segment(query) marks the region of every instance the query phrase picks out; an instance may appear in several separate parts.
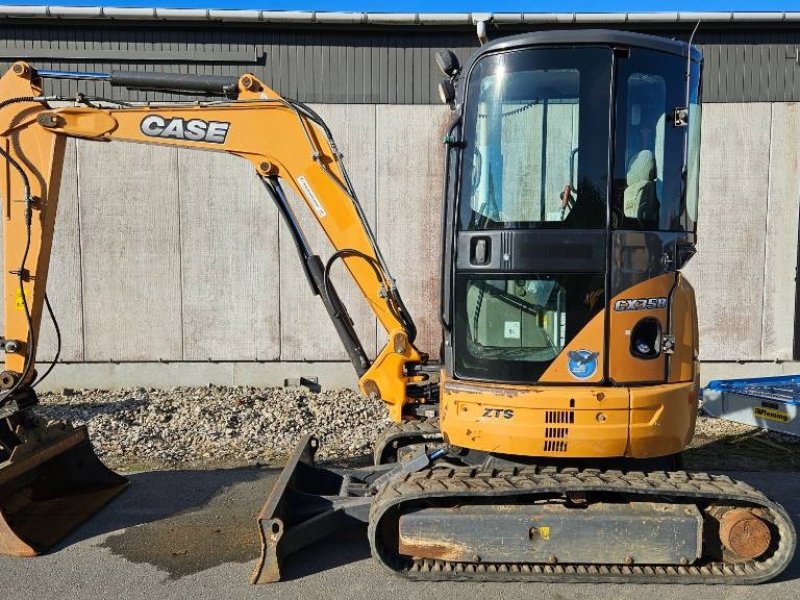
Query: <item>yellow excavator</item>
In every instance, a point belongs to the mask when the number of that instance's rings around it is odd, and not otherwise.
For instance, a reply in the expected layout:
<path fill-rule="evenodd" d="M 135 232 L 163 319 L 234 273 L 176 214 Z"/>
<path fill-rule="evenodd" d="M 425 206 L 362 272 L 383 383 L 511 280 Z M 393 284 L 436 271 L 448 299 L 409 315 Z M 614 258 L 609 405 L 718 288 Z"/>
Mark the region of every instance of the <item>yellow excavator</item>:
<path fill-rule="evenodd" d="M 301 439 L 258 516 L 263 551 L 252 581 L 278 581 L 284 558 L 343 527 L 365 523 L 373 557 L 391 571 L 413 580 L 517 580 L 756 583 L 778 576 L 794 555 L 797 534 L 785 510 L 757 490 L 725 476 L 679 471 L 679 455 L 692 438 L 698 403 L 698 333 L 694 291 L 680 271 L 695 252 L 698 200 L 701 55 L 691 44 L 633 33 L 593 30 L 539 32 L 503 38 L 481 46 L 463 67 L 452 52 L 440 51 L 435 58 L 444 75 L 439 94 L 453 108 L 453 123 L 445 139 L 446 177 L 443 216 L 441 299 L 442 350 L 436 361 L 414 347 L 416 330 L 368 224 L 328 127 L 309 107 L 278 94 L 251 74 L 232 77 L 143 73 L 77 73 L 39 70 L 19 61 L 0 79 L 0 187 L 4 233 L 4 369 L 0 378 L 0 553 L 31 556 L 43 551 L 123 489 L 127 480 L 107 470 L 93 454 L 85 429 L 36 418 L 36 349 L 42 313 L 52 313 L 45 291 L 66 138 L 134 142 L 224 152 L 249 160 L 287 223 L 312 291 L 321 298 L 356 370 L 363 394 L 383 401 L 394 424 L 375 444 L 375 466 L 335 472 L 313 464 L 318 442 L 311 434 Z M 64 98 L 45 95 L 47 78 L 95 79 L 134 89 L 209 94 L 208 101 L 130 105 L 86 96 Z M 342 261 L 389 337 L 374 361 L 364 350 L 329 275 L 336 261 Z M 312 251 L 284 192 L 283 183 L 299 195 L 337 250 L 325 263 Z"/>

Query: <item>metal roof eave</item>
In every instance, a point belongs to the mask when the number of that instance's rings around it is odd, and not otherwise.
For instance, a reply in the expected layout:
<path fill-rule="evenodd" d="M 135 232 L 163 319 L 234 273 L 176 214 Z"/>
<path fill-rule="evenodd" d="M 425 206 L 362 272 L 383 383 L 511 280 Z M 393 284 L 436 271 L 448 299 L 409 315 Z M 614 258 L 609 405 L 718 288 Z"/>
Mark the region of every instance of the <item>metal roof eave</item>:
<path fill-rule="evenodd" d="M 217 9 L 157 8 L 136 8 L 96 6 L 20 5 L 0 5 L 0 18 L 13 19 L 26 19 L 30 18 L 53 19 L 145 20 L 154 21 L 211 21 L 356 25 L 358 24 L 439 26 L 466 25 L 483 20 L 492 20 L 498 24 L 545 24 L 676 23 L 693 23 L 700 21 L 708 23 L 776 22 L 800 22 L 800 11 L 792 12 L 637 12 L 615 13 L 536 13 L 530 12 L 508 13 L 398 13 L 352 12 L 289 11 Z"/>

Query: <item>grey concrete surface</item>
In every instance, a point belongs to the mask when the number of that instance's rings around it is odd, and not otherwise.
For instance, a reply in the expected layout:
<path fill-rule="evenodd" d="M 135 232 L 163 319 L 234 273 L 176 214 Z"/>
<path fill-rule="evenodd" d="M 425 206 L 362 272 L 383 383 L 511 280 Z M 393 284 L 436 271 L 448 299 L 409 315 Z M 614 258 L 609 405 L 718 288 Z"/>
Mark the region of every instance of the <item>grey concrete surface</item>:
<path fill-rule="evenodd" d="M 766 225 L 770 179 L 769 156 L 772 111 L 769 103 L 728 105 L 704 105 L 702 126 L 698 256 L 687 267 L 688 278 L 696 288 L 700 320 L 701 352 L 706 359 L 735 360 L 745 358 L 761 358 L 763 295 L 765 280 Z"/>
<path fill-rule="evenodd" d="M 760 586 L 610 585 L 515 583 L 503 584 L 441 583 L 412 583 L 383 571 L 370 557 L 363 530 L 355 530 L 346 535 L 317 544 L 287 562 L 284 571 L 287 581 L 267 586 L 250 586 L 247 582 L 258 551 L 255 517 L 278 472 L 272 469 L 245 469 L 239 470 L 154 472 L 131 475 L 131 488 L 48 555 L 32 559 L 0 558 L 0 587 L 7 598 L 134 600 L 139 599 L 259 598 L 416 599 L 474 598 L 579 600 L 584 599 L 640 600 L 644 598 L 671 600 L 695 600 L 796 599 L 800 594 L 800 559 L 796 559 L 778 580 Z M 796 523 L 800 520 L 800 480 L 792 473 L 730 473 L 762 489 L 784 504 Z"/>

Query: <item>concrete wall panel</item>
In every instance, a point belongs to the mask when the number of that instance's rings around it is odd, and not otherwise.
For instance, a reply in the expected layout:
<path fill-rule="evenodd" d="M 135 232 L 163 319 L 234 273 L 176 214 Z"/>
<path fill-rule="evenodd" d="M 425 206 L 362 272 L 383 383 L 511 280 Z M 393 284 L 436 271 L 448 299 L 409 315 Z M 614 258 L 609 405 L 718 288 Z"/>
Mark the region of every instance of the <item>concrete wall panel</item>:
<path fill-rule="evenodd" d="M 418 329 L 417 348 L 438 358 L 441 341 L 441 328 L 439 319 L 440 299 L 441 206 L 444 174 L 444 149 L 442 142 L 452 115 L 446 106 L 377 106 L 378 144 L 376 148 L 378 204 L 377 235 L 404 301 L 415 321 Z M 379 332 L 379 344 L 386 342 L 383 334 Z"/>
<path fill-rule="evenodd" d="M 61 331 L 62 340 L 61 361 L 80 361 L 84 359 L 83 337 L 82 284 L 80 246 L 79 204 L 77 178 L 77 144 L 75 140 L 67 140 L 65 155 L 48 281 L 48 295 Z M 49 317 L 45 311 L 40 329 L 39 359 L 43 361 L 52 360 L 56 349 L 56 335 Z M 43 372 L 43 367 L 39 366 L 39 372 Z"/>
<path fill-rule="evenodd" d="M 180 258 L 177 149 L 122 143 L 78 142 L 81 237 L 81 252 L 83 264 L 83 309 L 85 340 L 85 359 L 91 361 L 116 360 L 180 360 L 183 356 L 181 335 Z"/>
<path fill-rule="evenodd" d="M 764 294 L 763 331 L 761 343 L 761 358 L 767 360 L 792 360 L 793 354 L 795 311 L 795 278 L 797 273 L 798 217 L 800 210 L 800 104 L 794 103 L 790 104 L 780 103 L 772 106 L 771 140 L 769 173 L 770 177 L 766 237 L 766 249 L 764 269 Z"/>
<path fill-rule="evenodd" d="M 280 264 L 281 360 L 339 360 L 348 358 L 320 299 L 313 295 L 305 277 L 293 242 L 287 226 L 280 224 Z M 375 107 L 371 105 L 314 105 L 313 109 L 318 112 L 327 123 L 344 158 L 345 164 L 371 225 L 375 226 L 375 142 L 376 138 L 375 119 Z M 374 356 L 376 340 L 376 323 L 373 314 L 350 277 L 339 262 L 334 268 L 332 280 L 356 325 L 356 331 L 367 353 Z M 334 250 L 312 212 L 300 198 L 291 193 L 288 184 L 283 187 L 289 195 L 298 221 L 306 234 L 311 248 L 325 261 L 333 254 Z"/>
<path fill-rule="evenodd" d="M 708 104 L 704 106 L 702 134 L 698 254 L 687 269 L 687 275 L 697 289 L 700 333 L 700 355 L 702 360 L 739 360 L 746 356 L 757 360 L 762 354 L 762 314 L 764 302 L 764 265 L 767 205 L 769 190 L 769 167 L 771 116 L 771 104 Z"/>
<path fill-rule="evenodd" d="M 276 360 L 279 355 L 279 312 L 277 308 L 277 285 L 279 278 L 278 251 L 278 213 L 251 164 L 239 157 L 202 151 L 178 150 L 178 166 L 180 193 L 180 235 L 183 360 Z"/>

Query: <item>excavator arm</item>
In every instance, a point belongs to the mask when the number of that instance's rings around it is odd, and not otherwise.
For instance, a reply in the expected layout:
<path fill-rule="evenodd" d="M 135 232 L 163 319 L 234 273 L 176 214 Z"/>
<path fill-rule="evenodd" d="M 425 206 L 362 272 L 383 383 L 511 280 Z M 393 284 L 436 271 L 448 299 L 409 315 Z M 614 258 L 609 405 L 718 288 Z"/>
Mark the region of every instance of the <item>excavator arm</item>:
<path fill-rule="evenodd" d="M 32 408 L 38 403 L 34 388 L 56 363 L 56 359 L 40 377 L 36 369 L 37 342 L 44 309 L 56 323 L 46 290 L 66 138 L 71 137 L 101 142 L 124 141 L 229 153 L 250 162 L 287 222 L 313 292 L 321 298 L 357 372 L 361 390 L 370 397 L 383 399 L 393 420 L 402 421 L 404 405 L 416 400 L 414 391 L 426 386 L 421 366 L 427 360 L 413 345 L 416 330 L 377 246 L 329 129 L 318 115 L 303 104 L 283 98 L 252 75 L 229 77 L 116 72 L 111 74 L 38 71 L 19 61 L 0 80 L 0 189 L 3 229 L 4 322 L 0 348 L 4 353 L 4 369 L 0 375 L 0 554 L 30 556 L 46 550 L 126 487 L 127 480 L 107 469 L 93 453 L 86 427 L 73 427 L 68 423 L 44 423 Z M 133 105 L 78 96 L 72 99 L 44 95 L 43 82 L 46 78 L 101 79 L 129 88 L 164 90 L 221 96 L 203 102 Z M 390 339 L 375 359 L 371 361 L 358 339 L 351 320 L 329 277 L 335 260 L 342 261 Z M 280 184 L 284 181 L 301 197 L 337 251 L 326 263 L 312 251 Z"/>
<path fill-rule="evenodd" d="M 34 382 L 36 345 L 43 308 L 66 136 L 103 142 L 125 141 L 231 153 L 251 162 L 287 222 L 299 252 L 306 275 L 315 294 L 320 296 L 360 378 L 360 389 L 367 395 L 384 400 L 394 421 L 401 421 L 408 385 L 422 379 L 411 371 L 424 359 L 414 346 L 415 327 L 403 304 L 354 191 L 340 154 L 326 125 L 313 111 L 300 103 L 284 99 L 250 73 L 237 78 L 190 76 L 164 78 L 162 74 L 116 73 L 108 77 L 129 87 L 215 92 L 236 98 L 203 102 L 100 107 L 87 101 L 83 106 L 50 108 L 54 98 L 42 96 L 42 74 L 23 62 L 16 63 L 0 81 L 0 135 L 4 158 L 0 176 L 4 206 L 5 331 L 2 343 L 5 350 L 5 369 L 0 379 L 6 397 Z M 389 334 L 389 342 L 372 362 L 358 340 L 351 321 L 330 280 L 330 267 L 337 258 L 343 261 L 374 314 Z M 337 251 L 326 266 L 310 248 L 279 182 L 285 181 L 303 200 Z M 52 73 L 61 77 L 81 74 Z"/>

